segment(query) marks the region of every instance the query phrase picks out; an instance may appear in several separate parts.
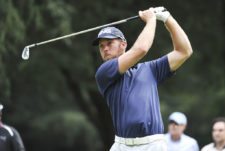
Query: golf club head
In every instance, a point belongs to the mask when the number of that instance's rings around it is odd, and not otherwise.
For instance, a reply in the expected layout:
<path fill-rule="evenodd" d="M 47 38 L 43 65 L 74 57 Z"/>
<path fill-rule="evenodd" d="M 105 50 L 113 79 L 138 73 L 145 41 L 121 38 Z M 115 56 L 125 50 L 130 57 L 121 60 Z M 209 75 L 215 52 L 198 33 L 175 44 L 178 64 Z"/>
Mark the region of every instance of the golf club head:
<path fill-rule="evenodd" d="M 29 50 L 29 46 L 26 46 L 23 51 L 22 54 L 22 59 L 27 60 L 29 59 L 29 53 L 30 55 Z"/>

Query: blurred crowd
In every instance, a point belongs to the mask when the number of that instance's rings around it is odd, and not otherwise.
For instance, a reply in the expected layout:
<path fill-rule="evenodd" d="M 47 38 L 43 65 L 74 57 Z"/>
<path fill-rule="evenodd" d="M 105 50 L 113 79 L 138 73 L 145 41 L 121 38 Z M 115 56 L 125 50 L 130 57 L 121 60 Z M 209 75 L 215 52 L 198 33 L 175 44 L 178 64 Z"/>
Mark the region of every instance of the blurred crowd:
<path fill-rule="evenodd" d="M 200 148 L 196 139 L 186 134 L 185 133 L 186 127 L 187 129 L 188 122 L 187 118 L 185 114 L 181 112 L 174 112 L 169 115 L 168 120 L 168 131 L 165 135 L 166 140 L 168 148 L 168 151 L 221 151 L 225 151 L 225 117 L 218 117 L 212 120 L 212 126 L 211 124 L 212 129 L 211 134 L 212 132 L 212 142 L 204 146 L 200 149 Z M 25 151 L 25 148 L 21 137 L 16 129 L 11 126 L 7 125 L 2 122 L 2 115 L 4 106 L 0 103 L 0 151 Z"/>
<path fill-rule="evenodd" d="M 169 116 L 168 121 L 169 122 L 168 127 L 168 133 L 166 134 L 165 135 L 168 147 L 168 151 L 199 151 L 200 149 L 197 140 L 185 134 L 184 132 L 187 127 L 187 118 L 185 114 L 180 112 L 174 112 Z M 213 142 L 210 143 L 202 147 L 201 151 L 225 151 L 225 118 L 223 117 L 217 117 L 219 118 L 215 118 L 212 122 L 212 136 Z"/>

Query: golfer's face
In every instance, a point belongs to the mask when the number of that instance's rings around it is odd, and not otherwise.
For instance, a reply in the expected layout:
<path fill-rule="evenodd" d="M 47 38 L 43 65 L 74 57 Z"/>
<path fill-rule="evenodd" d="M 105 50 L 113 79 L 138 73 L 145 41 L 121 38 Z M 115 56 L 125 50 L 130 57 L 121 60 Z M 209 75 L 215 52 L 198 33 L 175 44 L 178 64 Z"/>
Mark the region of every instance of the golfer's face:
<path fill-rule="evenodd" d="M 213 127 L 212 133 L 213 139 L 216 143 L 223 142 L 225 141 L 225 123 L 223 122 L 218 122 L 214 124 Z"/>
<path fill-rule="evenodd" d="M 105 61 L 115 58 L 121 55 L 125 50 L 125 42 L 121 41 L 123 40 L 117 39 L 101 39 L 99 42 L 99 48 L 102 59 Z"/>

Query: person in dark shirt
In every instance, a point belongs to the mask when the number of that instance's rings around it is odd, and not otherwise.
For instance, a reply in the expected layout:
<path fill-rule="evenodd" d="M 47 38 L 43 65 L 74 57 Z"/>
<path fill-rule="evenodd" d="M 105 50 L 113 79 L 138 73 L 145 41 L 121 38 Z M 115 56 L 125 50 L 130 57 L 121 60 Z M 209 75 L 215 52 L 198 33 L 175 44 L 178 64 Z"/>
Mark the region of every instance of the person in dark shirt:
<path fill-rule="evenodd" d="M 115 142 L 110 150 L 111 151 L 167 151 L 166 141 L 163 134 L 164 132 L 164 127 L 161 115 L 157 85 L 172 75 L 192 54 L 192 48 L 188 38 L 183 30 L 173 17 L 162 7 L 158 7 L 138 12 L 140 17 L 145 22 L 145 26 L 132 47 L 126 51 L 127 45 L 126 38 L 120 30 L 114 27 L 107 27 L 102 29 L 95 40 L 93 41 L 93 45 L 97 45 L 101 56 L 104 62 L 98 69 L 95 76 L 100 93 L 105 99 L 111 113 L 116 135 L 115 138 Z M 139 62 L 148 52 L 152 45 L 155 36 L 156 20 L 163 21 L 171 36 L 174 48 L 167 54 L 157 59 L 140 63 Z"/>
<path fill-rule="evenodd" d="M 5 124 L 3 124 L 2 119 L 2 114 L 3 106 L 4 105 L 0 104 L 0 151 L 25 151 L 25 148 L 21 138 L 17 130 L 14 128 Z"/>

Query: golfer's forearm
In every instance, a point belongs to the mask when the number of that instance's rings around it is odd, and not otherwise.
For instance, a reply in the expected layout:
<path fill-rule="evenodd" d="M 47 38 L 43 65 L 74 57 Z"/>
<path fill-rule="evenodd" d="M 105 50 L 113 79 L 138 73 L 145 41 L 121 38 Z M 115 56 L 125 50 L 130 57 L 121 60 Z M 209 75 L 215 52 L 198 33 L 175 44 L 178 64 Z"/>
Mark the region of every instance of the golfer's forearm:
<path fill-rule="evenodd" d="M 165 24 L 167 28 L 171 35 L 174 48 L 175 51 L 178 51 L 184 55 L 185 57 L 189 57 L 192 53 L 193 51 L 189 40 L 187 36 L 183 30 L 172 16 L 170 16 L 167 21 L 166 24 Z"/>
<path fill-rule="evenodd" d="M 118 58 L 119 70 L 120 73 L 124 73 L 128 69 L 137 63 L 138 61 L 144 57 L 150 48 L 152 44 L 154 37 L 155 33 L 156 19 L 154 18 L 148 21 L 148 22 L 139 36 L 131 49 L 122 55 Z"/>
<path fill-rule="evenodd" d="M 138 37 L 134 44 L 132 48 L 132 50 L 136 51 L 140 51 L 140 52 L 142 51 L 146 53 L 147 53 L 152 45 L 154 39 L 155 33 L 156 24 L 156 20 L 157 19 L 153 18 L 149 20 L 146 24 L 144 28 Z"/>

